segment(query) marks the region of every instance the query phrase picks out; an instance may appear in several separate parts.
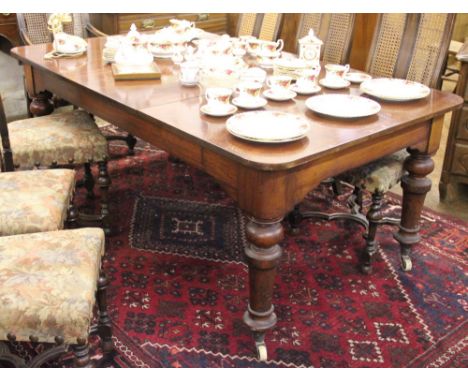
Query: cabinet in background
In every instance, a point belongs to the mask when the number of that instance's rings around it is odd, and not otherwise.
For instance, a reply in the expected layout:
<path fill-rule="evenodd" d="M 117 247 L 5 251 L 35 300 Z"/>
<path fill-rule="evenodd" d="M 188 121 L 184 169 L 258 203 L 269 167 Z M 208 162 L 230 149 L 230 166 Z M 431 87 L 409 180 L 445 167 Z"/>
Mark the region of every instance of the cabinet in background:
<path fill-rule="evenodd" d="M 149 31 L 156 30 L 169 25 L 169 20 L 173 18 L 184 19 L 194 21 L 196 26 L 208 32 L 221 34 L 229 31 L 227 14 L 223 13 L 138 13 L 102 13 L 100 14 L 91 14 L 91 20 L 92 24 L 105 33 L 109 35 L 127 33 L 132 23 L 135 23 L 139 31 Z"/>

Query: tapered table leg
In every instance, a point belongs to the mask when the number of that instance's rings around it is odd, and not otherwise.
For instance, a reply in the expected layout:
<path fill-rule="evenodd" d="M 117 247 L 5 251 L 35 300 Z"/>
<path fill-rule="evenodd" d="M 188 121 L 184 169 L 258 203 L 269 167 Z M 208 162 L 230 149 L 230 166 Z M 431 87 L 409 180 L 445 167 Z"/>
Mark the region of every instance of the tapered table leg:
<path fill-rule="evenodd" d="M 247 310 L 244 315 L 244 321 L 254 333 L 258 355 L 261 360 L 267 360 L 266 346 L 264 341 L 265 331 L 275 326 L 277 319 L 272 302 L 273 289 L 276 273 L 276 267 L 281 256 L 282 250 L 279 244 L 284 236 L 283 228 L 281 224 L 281 219 L 265 221 L 251 218 L 246 227 L 247 245 L 245 251 L 249 266 L 249 304 Z"/>
<path fill-rule="evenodd" d="M 406 160 L 404 166 L 408 174 L 404 176 L 401 182 L 403 190 L 403 197 L 401 221 L 398 232 L 394 236 L 396 240 L 400 243 L 401 258 L 403 270 L 408 271 L 412 269 L 412 264 L 410 255 L 412 246 L 420 241 L 420 237 L 419 233 L 420 227 L 420 218 L 426 194 L 431 188 L 431 180 L 425 177 L 432 172 L 434 168 L 434 163 L 430 155 L 422 153 L 416 150 L 409 150 L 411 155 Z"/>

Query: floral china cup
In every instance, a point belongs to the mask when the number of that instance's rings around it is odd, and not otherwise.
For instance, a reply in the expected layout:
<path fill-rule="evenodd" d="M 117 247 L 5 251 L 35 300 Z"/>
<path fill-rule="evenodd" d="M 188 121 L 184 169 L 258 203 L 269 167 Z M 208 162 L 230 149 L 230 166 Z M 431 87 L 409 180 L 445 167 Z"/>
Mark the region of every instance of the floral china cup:
<path fill-rule="evenodd" d="M 344 78 L 346 74 L 349 70 L 350 68 L 349 64 L 345 65 L 333 64 L 327 64 L 326 66 L 325 64 L 326 73 L 326 77 L 328 81 L 337 82 L 341 81 L 339 80 L 344 80 Z"/>
<path fill-rule="evenodd" d="M 260 50 L 258 53 L 261 55 L 273 56 L 279 54 L 283 49 L 284 45 L 284 41 L 281 39 L 275 42 L 273 41 L 261 41 L 260 44 Z"/>
<path fill-rule="evenodd" d="M 207 103 L 208 107 L 214 111 L 220 111 L 229 107 L 230 105 L 229 101 L 233 91 L 229 88 L 215 87 L 217 88 L 210 88 L 206 89 L 205 96 Z"/>
<path fill-rule="evenodd" d="M 299 88 L 308 89 L 313 87 L 316 86 L 318 77 L 320 70 L 312 69 L 306 69 L 302 71 L 300 78 L 297 79 L 296 83 Z"/>
<path fill-rule="evenodd" d="M 271 91 L 276 94 L 283 94 L 288 92 L 292 79 L 292 77 L 284 75 L 279 75 L 277 76 L 272 76 L 267 79 L 267 84 L 269 88 L 270 86 Z"/>
<path fill-rule="evenodd" d="M 237 89 L 239 93 L 239 98 L 243 101 L 249 102 L 254 100 L 259 97 L 263 86 L 262 83 L 261 83 L 254 81 L 251 81 L 247 82 L 242 82 L 238 85 Z"/>
<path fill-rule="evenodd" d="M 180 73 L 179 77 L 182 83 L 189 84 L 193 84 L 198 82 L 198 77 L 199 69 L 198 64 L 197 66 L 195 62 L 185 62 L 180 65 Z"/>

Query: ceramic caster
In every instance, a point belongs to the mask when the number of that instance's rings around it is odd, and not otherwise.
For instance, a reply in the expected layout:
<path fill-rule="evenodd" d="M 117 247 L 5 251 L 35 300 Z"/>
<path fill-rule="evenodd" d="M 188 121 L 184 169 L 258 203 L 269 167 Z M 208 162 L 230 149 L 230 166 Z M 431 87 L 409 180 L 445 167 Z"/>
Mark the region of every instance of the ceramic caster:
<path fill-rule="evenodd" d="M 407 272 L 411 271 L 412 267 L 412 263 L 411 258 L 410 258 L 407 256 L 403 256 L 401 259 L 401 266 L 403 271 Z"/>
<path fill-rule="evenodd" d="M 264 339 L 266 334 L 262 333 L 260 334 L 255 334 L 255 343 L 257 352 L 257 356 L 260 362 L 261 361 L 266 361 L 268 357 L 267 352 L 267 348 Z"/>

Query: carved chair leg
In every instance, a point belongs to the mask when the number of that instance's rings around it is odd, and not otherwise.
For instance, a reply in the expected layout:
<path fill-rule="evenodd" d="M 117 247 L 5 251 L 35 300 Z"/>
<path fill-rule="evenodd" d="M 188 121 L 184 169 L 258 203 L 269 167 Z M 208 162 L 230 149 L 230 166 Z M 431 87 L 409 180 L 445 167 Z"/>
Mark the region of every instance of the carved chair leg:
<path fill-rule="evenodd" d="M 135 146 L 137 142 L 137 139 L 132 135 L 130 134 L 129 133 L 125 139 L 126 142 L 128 147 L 128 155 L 132 156 L 135 154 L 134 149 Z"/>
<path fill-rule="evenodd" d="M 303 219 L 303 217 L 300 211 L 299 205 L 296 205 L 293 210 L 289 213 L 287 217 L 290 229 L 290 233 L 296 236 L 299 232 L 299 226 Z"/>
<path fill-rule="evenodd" d="M 41 92 L 35 96 L 33 96 L 29 108 L 31 114 L 36 117 L 47 115 L 52 113 L 54 109 L 53 103 L 51 99 L 52 98 L 52 94 L 46 91 L 45 92 Z"/>
<path fill-rule="evenodd" d="M 102 341 L 102 346 L 103 352 L 107 353 L 111 352 L 114 348 L 112 337 L 112 333 L 111 320 L 108 314 L 107 309 L 107 298 L 106 291 L 109 283 L 107 278 L 105 274 L 101 271 L 98 282 L 98 288 L 96 294 L 96 298 L 97 300 L 99 317 L 98 322 L 98 333 Z"/>
<path fill-rule="evenodd" d="M 332 188 L 335 196 L 336 195 L 341 195 L 343 192 L 342 184 L 340 180 L 337 179 L 333 179 L 332 182 Z"/>
<path fill-rule="evenodd" d="M 101 206 L 101 216 L 102 220 L 103 228 L 106 234 L 110 234 L 110 221 L 108 199 L 108 192 L 111 182 L 108 172 L 107 165 L 107 161 L 98 161 L 99 170 L 98 185 L 101 191 L 101 198 L 100 202 Z"/>
<path fill-rule="evenodd" d="M 76 367 L 84 368 L 85 367 L 90 367 L 89 345 L 88 341 L 86 339 L 80 338 L 78 340 L 78 344 L 72 346 L 73 351 L 75 358 L 74 362 Z"/>
<path fill-rule="evenodd" d="M 84 164 L 84 171 L 85 169 L 84 175 L 83 184 L 87 191 L 87 198 L 90 199 L 94 199 L 94 190 L 95 182 L 91 169 L 91 163 L 89 162 Z"/>
<path fill-rule="evenodd" d="M 376 252 L 378 245 L 376 239 L 377 228 L 383 219 L 382 210 L 381 212 L 383 193 L 376 190 L 372 195 L 372 203 L 367 214 L 367 219 L 369 222 L 369 226 L 367 234 L 365 236 L 366 243 L 366 247 L 364 252 L 361 258 L 361 262 L 360 267 L 362 272 L 369 275 L 372 271 L 372 263 L 371 265 L 372 258 Z"/>
<path fill-rule="evenodd" d="M 74 201 L 71 201 L 68 210 L 67 215 L 66 226 L 69 228 L 76 228 L 78 225 L 79 214 L 73 202 Z"/>

